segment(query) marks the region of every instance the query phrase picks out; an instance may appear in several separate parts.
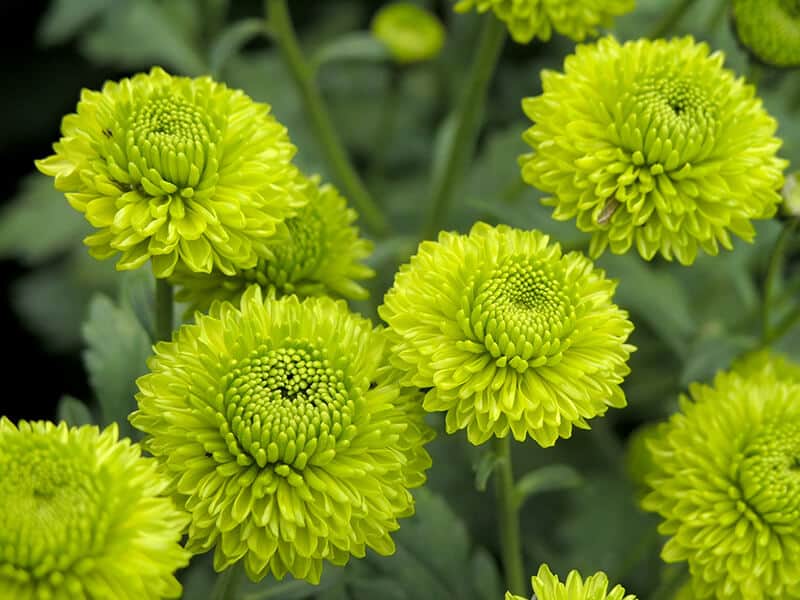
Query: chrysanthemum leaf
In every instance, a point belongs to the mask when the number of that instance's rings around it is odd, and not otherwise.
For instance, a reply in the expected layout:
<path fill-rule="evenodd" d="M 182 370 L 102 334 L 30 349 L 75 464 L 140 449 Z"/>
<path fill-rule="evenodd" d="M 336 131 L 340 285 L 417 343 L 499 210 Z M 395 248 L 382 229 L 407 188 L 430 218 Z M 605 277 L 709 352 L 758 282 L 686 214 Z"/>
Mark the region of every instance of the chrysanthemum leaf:
<path fill-rule="evenodd" d="M 86 425 L 94 423 L 94 419 L 86 404 L 74 397 L 69 395 L 63 395 L 59 401 L 56 412 L 58 421 L 65 421 L 71 426 L 77 426 Z"/>
<path fill-rule="evenodd" d="M 522 506 L 528 498 L 541 493 L 575 488 L 583 484 L 583 478 L 573 467 L 563 464 L 552 464 L 544 466 L 520 476 L 515 484 L 514 499 L 517 506 Z"/>
<path fill-rule="evenodd" d="M 89 304 L 88 318 L 82 329 L 87 346 L 83 356 L 89 379 L 100 407 L 103 425 L 116 422 L 125 436 L 130 436 L 134 431 L 126 419 L 135 406 L 136 379 L 146 371 L 146 360 L 152 354 L 150 338 L 133 313 L 117 305 L 104 295 L 96 295 Z"/>

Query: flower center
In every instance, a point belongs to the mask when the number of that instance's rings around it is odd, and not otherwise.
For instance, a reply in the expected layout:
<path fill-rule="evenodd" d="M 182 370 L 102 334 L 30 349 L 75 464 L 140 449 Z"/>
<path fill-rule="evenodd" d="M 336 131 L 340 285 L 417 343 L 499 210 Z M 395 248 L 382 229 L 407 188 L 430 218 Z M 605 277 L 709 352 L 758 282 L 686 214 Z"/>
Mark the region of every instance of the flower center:
<path fill-rule="evenodd" d="M 173 96 L 154 97 L 132 111 L 131 126 L 127 136 L 127 149 L 128 159 L 133 162 L 144 181 L 145 189 L 149 194 L 171 193 L 179 189 L 191 189 L 197 186 L 203 178 L 214 176 L 217 168 L 216 145 L 220 138 L 220 132 L 206 113 L 182 98 Z M 153 184 L 156 189 L 151 189 L 149 184 Z"/>
<path fill-rule="evenodd" d="M 224 413 L 220 428 L 230 450 L 241 464 L 251 464 L 253 458 L 260 467 L 280 463 L 302 469 L 310 459 L 334 452 L 336 445 L 352 435 L 351 421 L 354 410 L 353 395 L 348 388 L 348 381 L 343 371 L 334 367 L 326 356 L 306 340 L 290 341 L 287 347 L 275 348 L 261 347 L 251 353 L 248 358 L 235 363 L 225 381 L 226 387 L 223 397 Z"/>
<path fill-rule="evenodd" d="M 564 349 L 563 340 L 573 328 L 575 315 L 561 281 L 548 266 L 539 264 L 527 257 L 510 257 L 500 264 L 493 275 L 480 284 L 469 312 L 471 329 L 494 357 L 505 359 L 500 361 L 500 366 L 505 366 L 506 359 L 512 367 L 521 371 L 530 366 L 540 366 L 555 358 Z"/>
<path fill-rule="evenodd" d="M 744 499 L 766 522 L 775 525 L 785 524 L 795 526 L 800 516 L 800 425 L 793 423 L 774 422 L 764 425 L 749 442 L 744 450 L 739 473 L 739 481 Z"/>
<path fill-rule="evenodd" d="M 94 457 L 53 439 L 26 433 L 8 440 L 7 448 L 0 455 L 0 564 L 12 578 L 43 577 L 77 568 L 90 568 L 92 557 L 102 555 L 108 528 L 110 509 L 102 475 L 92 471 Z"/>
<path fill-rule="evenodd" d="M 703 131 L 712 132 L 716 122 L 716 107 L 705 95 L 702 89 L 693 82 L 666 73 L 661 76 L 646 78 L 639 83 L 634 93 L 634 101 L 638 110 L 650 123 L 649 128 L 659 131 L 665 128 L 670 131 L 676 128 L 683 133 L 698 128 Z"/>
<path fill-rule="evenodd" d="M 295 291 L 292 284 L 309 276 L 317 269 L 324 253 L 325 239 L 325 228 L 319 214 L 314 208 L 309 206 L 298 216 L 284 221 L 284 235 L 276 236 L 276 242 L 270 246 L 271 257 L 266 260 L 260 260 L 257 267 L 244 272 L 243 276 L 247 282 L 256 282 L 263 286 L 272 284 L 287 292 Z"/>

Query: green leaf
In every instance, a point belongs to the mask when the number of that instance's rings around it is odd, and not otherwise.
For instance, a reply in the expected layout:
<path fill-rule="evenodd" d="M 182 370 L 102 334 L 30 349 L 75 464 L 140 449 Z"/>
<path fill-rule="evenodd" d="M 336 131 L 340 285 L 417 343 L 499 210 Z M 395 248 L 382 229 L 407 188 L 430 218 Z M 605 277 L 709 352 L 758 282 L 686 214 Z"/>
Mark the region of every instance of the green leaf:
<path fill-rule="evenodd" d="M 23 179 L 20 186 L 20 190 L 8 206 L 4 208 L 0 214 L 0 257 L 7 258 L 11 257 L 16 258 L 29 265 L 37 265 L 68 249 L 77 246 L 89 230 L 89 226 L 80 214 L 71 208 L 61 192 L 55 190 L 51 178 L 34 172 Z"/>
<path fill-rule="evenodd" d="M 218 74 L 229 60 L 234 56 L 251 40 L 267 33 L 266 23 L 263 19 L 254 17 L 241 20 L 226 27 L 215 40 L 209 51 L 209 66 L 212 73 Z"/>
<path fill-rule="evenodd" d="M 99 27 L 89 32 L 82 40 L 81 50 L 92 61 L 99 64 L 112 64 L 133 69 L 142 69 L 154 64 L 160 64 L 169 69 L 185 75 L 195 76 L 209 72 L 203 56 L 195 47 L 193 18 L 180 17 L 187 9 L 179 11 L 171 3 L 161 3 L 154 0 L 117 0 L 114 10 L 106 12 Z M 196 3 L 180 3 L 190 9 L 197 10 Z"/>
<path fill-rule="evenodd" d="M 497 456 L 494 451 L 487 449 L 481 456 L 474 468 L 475 472 L 475 486 L 478 491 L 483 492 L 487 489 L 488 480 L 496 468 L 503 463 L 504 459 Z"/>
<path fill-rule="evenodd" d="M 106 295 L 96 294 L 90 303 L 88 319 L 82 329 L 87 346 L 83 356 L 90 382 L 100 406 L 103 425 L 113 422 L 119 423 L 121 437 L 130 435 L 134 432 L 126 418 L 135 407 L 136 379 L 146 371 L 146 361 L 151 353 L 150 337 L 129 308 L 116 306 Z"/>
<path fill-rule="evenodd" d="M 717 371 L 729 368 L 734 359 L 746 351 L 755 347 L 758 341 L 756 337 L 745 335 L 736 335 L 719 332 L 720 333 L 704 336 L 693 343 L 688 350 L 683 370 L 681 371 L 680 380 L 681 385 L 685 387 L 690 383 L 698 381 L 710 381 Z"/>
<path fill-rule="evenodd" d="M 598 260 L 597 264 L 608 271 L 609 276 L 619 279 L 619 283 L 615 297 L 615 302 L 634 313 L 636 317 L 648 323 L 653 330 L 676 354 L 681 355 L 685 352 L 689 339 L 693 337 L 696 327 L 686 291 L 675 276 L 665 270 L 658 270 L 632 254 L 618 255 L 606 254 Z"/>
<path fill-rule="evenodd" d="M 63 395 L 59 401 L 57 408 L 57 421 L 65 421 L 71 426 L 80 426 L 94 423 L 93 417 L 87 406 L 79 400 L 69 395 Z"/>
<path fill-rule="evenodd" d="M 526 474 L 516 482 L 514 495 L 517 506 L 521 506 L 527 498 L 540 493 L 575 488 L 583 484 L 583 479 L 573 467 L 563 464 L 555 464 L 542 467 Z"/>
<path fill-rule="evenodd" d="M 388 50 L 384 44 L 367 32 L 359 31 L 345 34 L 336 38 L 320 47 L 314 54 L 312 58 L 312 65 L 315 70 L 328 63 L 339 61 L 359 61 L 382 62 L 391 58 Z"/>
<path fill-rule="evenodd" d="M 53 0 L 41 20 L 37 32 L 37 38 L 42 44 L 51 45 L 62 43 L 77 34 L 87 25 L 106 10 L 113 4 L 112 0 Z"/>

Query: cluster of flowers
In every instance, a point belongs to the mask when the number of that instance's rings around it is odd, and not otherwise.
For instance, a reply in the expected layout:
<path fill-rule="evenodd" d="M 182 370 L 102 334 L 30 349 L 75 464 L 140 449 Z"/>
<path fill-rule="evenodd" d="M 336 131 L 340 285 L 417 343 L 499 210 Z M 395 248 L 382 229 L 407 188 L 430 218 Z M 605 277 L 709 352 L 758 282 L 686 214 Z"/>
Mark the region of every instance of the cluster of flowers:
<path fill-rule="evenodd" d="M 477 223 L 467 235 L 443 232 L 401 267 L 378 312 L 388 327 L 377 328 L 332 297 L 363 298 L 370 245 L 353 226 L 356 216 L 334 188 L 299 172 L 292 162 L 295 149 L 267 106 L 210 79 L 174 77 L 158 69 L 82 94 L 76 113 L 65 117 L 54 155 L 37 164 L 97 230 L 84 241 L 94 257 L 118 256 L 118 269 L 136 269 L 149 261 L 155 275 L 179 285 L 177 297 L 198 312 L 167 341 L 156 344 L 130 421 L 146 435 L 141 447 L 117 439 L 117 430 L 0 420 L 0 593 L 12 598 L 161 598 L 181 594 L 173 573 L 195 553 L 212 550 L 217 571 L 241 562 L 250 579 L 291 576 L 318 583 L 324 560 L 340 566 L 370 548 L 385 556 L 394 551 L 391 533 L 415 508 L 410 489 L 422 485 L 431 460 L 423 445 L 433 438 L 424 411 L 444 411 L 447 432 L 463 430 L 474 445 L 508 435 L 549 447 L 613 407 L 622 408 L 633 324 L 613 300 L 615 284 L 582 253 L 564 252 L 543 233 Z M 543 95 L 523 101 L 534 124 L 523 136 L 534 150 L 520 159 L 524 180 L 551 194 L 555 219 L 575 218 L 579 229 L 593 233 L 590 255 L 636 249 L 647 260 L 658 254 L 690 265 L 700 249 L 712 254 L 731 245 L 729 233 L 752 240 L 751 219 L 771 217 L 778 206 L 785 162 L 777 157 L 776 123 L 763 109 L 752 88 L 722 67 L 722 57 L 690 38 L 620 43 L 610 37 L 578 48 L 561 73 L 543 73 Z M 693 386 L 679 413 L 658 429 L 650 444 L 654 466 L 644 507 L 664 515 L 665 561 L 688 561 L 697 598 L 800 598 L 800 368 L 763 353 L 707 386 Z M 538 2 L 463 0 L 458 8 L 493 9 L 518 39 L 549 38 L 551 27 L 580 39 L 633 2 L 574 2 L 575 10 L 538 9 Z M 544 565 L 531 583 L 540 600 L 634 600 L 600 573 L 584 580 L 573 571 L 562 584 Z"/>

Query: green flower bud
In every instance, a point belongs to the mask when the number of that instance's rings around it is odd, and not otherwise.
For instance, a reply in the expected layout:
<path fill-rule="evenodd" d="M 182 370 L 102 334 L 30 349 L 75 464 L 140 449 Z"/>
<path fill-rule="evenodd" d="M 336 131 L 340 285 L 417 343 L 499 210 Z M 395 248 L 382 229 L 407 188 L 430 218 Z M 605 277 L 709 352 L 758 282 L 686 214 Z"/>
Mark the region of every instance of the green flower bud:
<path fill-rule="evenodd" d="M 371 26 L 372 34 L 385 45 L 394 59 L 401 64 L 421 62 L 435 58 L 440 52 L 444 44 L 445 30 L 438 18 L 432 13 L 417 5 L 404 2 L 398 2 L 384 5 L 374 17 Z"/>
<path fill-rule="evenodd" d="M 538 574 L 531 579 L 535 600 L 637 600 L 634 595 L 626 594 L 624 589 L 619 584 L 608 590 L 609 583 L 606 574 L 602 572 L 598 572 L 584 580 L 576 570 L 570 571 L 564 583 L 560 582 L 558 577 L 552 573 L 547 565 L 543 564 L 540 568 Z M 527 600 L 529 599 L 507 592 L 504 600 Z"/>
<path fill-rule="evenodd" d="M 741 44 L 759 61 L 777 67 L 800 67 L 800 3 L 796 0 L 732 0 L 732 11 L 734 27 Z"/>

